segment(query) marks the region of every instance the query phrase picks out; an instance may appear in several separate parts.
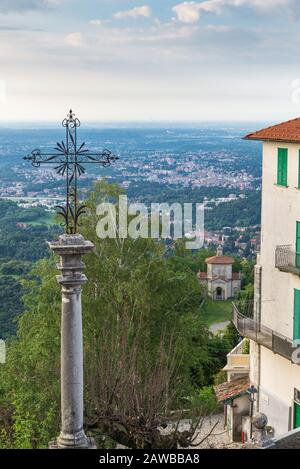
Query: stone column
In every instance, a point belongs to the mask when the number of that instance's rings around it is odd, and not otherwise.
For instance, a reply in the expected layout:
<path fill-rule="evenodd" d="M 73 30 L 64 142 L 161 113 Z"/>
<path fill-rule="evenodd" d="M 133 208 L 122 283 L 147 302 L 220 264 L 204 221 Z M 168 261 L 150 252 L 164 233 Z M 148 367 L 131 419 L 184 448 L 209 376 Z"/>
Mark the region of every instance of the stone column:
<path fill-rule="evenodd" d="M 61 273 L 56 279 L 62 288 L 61 346 L 61 432 L 56 442 L 50 446 L 62 449 L 75 448 L 90 448 L 94 443 L 86 437 L 83 427 L 83 348 L 81 295 L 82 285 L 88 280 L 83 273 L 84 265 L 82 261 L 82 256 L 92 251 L 94 247 L 92 243 L 86 240 L 80 235 L 62 235 L 56 243 L 48 243 L 52 251 L 59 256 L 60 260 L 58 267 Z"/>

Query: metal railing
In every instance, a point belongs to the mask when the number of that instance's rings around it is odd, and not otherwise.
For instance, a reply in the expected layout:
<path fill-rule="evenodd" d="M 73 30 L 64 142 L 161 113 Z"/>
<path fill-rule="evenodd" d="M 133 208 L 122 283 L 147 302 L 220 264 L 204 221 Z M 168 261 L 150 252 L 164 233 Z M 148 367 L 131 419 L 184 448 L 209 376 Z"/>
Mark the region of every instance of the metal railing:
<path fill-rule="evenodd" d="M 300 276 L 300 255 L 293 250 L 291 245 L 276 246 L 275 257 L 275 267 L 284 272 L 294 273 Z"/>
<path fill-rule="evenodd" d="M 292 361 L 292 356 L 295 349 L 291 340 L 284 336 L 263 325 L 252 317 L 254 316 L 245 316 L 240 310 L 238 304 L 233 303 L 233 322 L 236 328 L 241 335 L 250 339 L 287 359 Z"/>

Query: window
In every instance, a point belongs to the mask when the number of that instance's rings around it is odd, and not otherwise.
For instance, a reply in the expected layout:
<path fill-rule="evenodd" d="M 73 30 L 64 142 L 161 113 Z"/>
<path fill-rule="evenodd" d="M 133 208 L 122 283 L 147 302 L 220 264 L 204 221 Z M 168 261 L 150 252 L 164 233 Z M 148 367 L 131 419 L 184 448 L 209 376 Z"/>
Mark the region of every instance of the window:
<path fill-rule="evenodd" d="M 300 426 L 300 392 L 299 390 L 295 388 L 294 391 L 294 429 L 299 428 Z"/>
<path fill-rule="evenodd" d="M 299 340 L 300 340 L 300 290 L 295 289 L 294 292 L 294 318 L 293 337 L 294 341 Z"/>
<path fill-rule="evenodd" d="M 300 427 L 300 406 L 299 404 L 295 402 L 294 405 L 294 429 L 296 429 Z"/>
<path fill-rule="evenodd" d="M 296 260 L 295 258 L 296 263 L 296 267 L 300 268 L 300 223 L 298 220 L 296 223 Z"/>
<path fill-rule="evenodd" d="M 278 148 L 278 157 L 277 178 L 277 184 L 283 186 L 287 186 L 287 174 L 288 154 L 288 150 L 283 148 Z"/>

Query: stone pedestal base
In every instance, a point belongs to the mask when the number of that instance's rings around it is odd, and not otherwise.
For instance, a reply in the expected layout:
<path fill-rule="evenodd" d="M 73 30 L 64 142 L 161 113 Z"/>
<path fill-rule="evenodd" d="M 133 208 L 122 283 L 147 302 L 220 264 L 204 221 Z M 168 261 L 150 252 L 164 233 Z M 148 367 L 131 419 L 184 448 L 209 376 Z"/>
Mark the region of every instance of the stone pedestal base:
<path fill-rule="evenodd" d="M 85 446 L 73 445 L 74 446 L 70 445 L 62 446 L 60 442 L 60 444 L 58 444 L 58 440 L 52 440 L 49 444 L 49 449 L 56 449 L 54 450 L 61 449 L 97 449 L 97 447 L 95 439 L 91 437 L 87 437 L 86 440 L 86 444 Z"/>

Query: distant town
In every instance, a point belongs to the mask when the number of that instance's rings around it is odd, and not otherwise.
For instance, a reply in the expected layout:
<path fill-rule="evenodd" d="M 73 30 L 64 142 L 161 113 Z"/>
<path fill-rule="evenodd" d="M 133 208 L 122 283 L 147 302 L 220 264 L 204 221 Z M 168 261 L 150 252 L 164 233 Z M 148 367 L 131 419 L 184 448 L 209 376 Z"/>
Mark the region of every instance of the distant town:
<path fill-rule="evenodd" d="M 246 153 L 238 135 L 234 139 L 231 131 L 220 129 L 220 135 L 216 130 L 202 142 L 200 132 L 162 129 L 155 132 L 151 130 L 137 130 L 126 133 L 115 130 L 116 135 L 113 141 L 119 142 L 117 148 L 112 148 L 120 157 L 119 163 L 112 168 L 101 170 L 101 174 L 92 171 L 81 177 L 80 184 L 81 195 L 83 199 L 95 180 L 102 177 L 121 186 L 131 199 L 149 204 L 153 202 L 182 202 L 203 203 L 205 207 L 206 221 L 205 247 L 213 247 L 222 244 L 228 252 L 250 258 L 255 256 L 258 247 L 260 230 L 259 221 L 259 207 L 252 199 L 259 201 L 261 186 L 261 164 L 255 155 L 248 155 L 249 146 Z M 47 133 L 41 130 L 33 135 L 28 130 L 28 142 L 20 142 L 14 148 L 4 140 L 5 130 L 0 130 L 1 153 L 0 166 L 4 169 L 0 176 L 0 198 L 15 201 L 23 208 L 40 207 L 51 214 L 64 197 L 64 189 L 63 182 L 52 167 L 46 166 L 34 168 L 21 158 L 41 143 L 43 150 L 53 148 L 54 143 L 47 140 Z M 112 139 L 111 135 L 100 135 L 99 148 L 109 147 Z M 95 149 L 98 136 L 97 132 L 87 132 L 90 147 Z M 153 140 L 151 145 L 158 146 L 156 150 L 144 148 L 150 136 Z M 240 129 L 234 129 L 234 134 L 243 133 Z M 246 218 L 239 220 L 241 211 Z M 187 150 L 187 143 L 192 148 Z M 8 161 L 14 163 L 8 166 Z M 21 226 L 26 229 L 26 223 Z"/>

